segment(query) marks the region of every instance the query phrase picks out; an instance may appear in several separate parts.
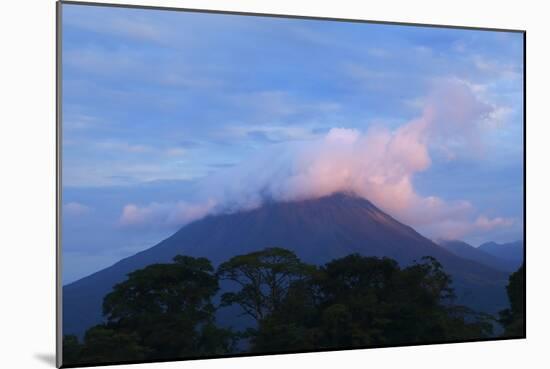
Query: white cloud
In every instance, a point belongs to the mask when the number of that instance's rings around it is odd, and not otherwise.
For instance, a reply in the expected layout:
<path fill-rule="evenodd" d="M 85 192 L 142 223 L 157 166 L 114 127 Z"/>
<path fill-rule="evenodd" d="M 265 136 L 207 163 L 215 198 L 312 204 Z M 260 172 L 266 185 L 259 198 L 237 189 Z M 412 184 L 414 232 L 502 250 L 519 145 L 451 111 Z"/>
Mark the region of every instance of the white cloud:
<path fill-rule="evenodd" d="M 86 46 L 78 48 L 65 50 L 63 56 L 63 63 L 68 66 L 84 70 L 88 72 L 106 75 L 117 75 L 126 74 L 139 71 L 142 67 L 140 60 L 140 55 L 126 50 L 108 50 L 97 47 Z"/>
<path fill-rule="evenodd" d="M 84 114 L 69 114 L 64 117 L 63 124 L 63 128 L 66 129 L 82 130 L 92 128 L 96 126 L 99 121 L 99 119 L 93 116 Z"/>
<path fill-rule="evenodd" d="M 199 219 L 208 214 L 215 205 L 215 201 L 207 201 L 202 204 L 193 204 L 184 202 L 170 203 L 159 203 L 155 202 L 146 206 L 140 207 L 134 204 L 128 204 L 124 206 L 119 222 L 120 226 L 129 227 L 171 227 L 188 223 L 194 220 Z"/>
<path fill-rule="evenodd" d="M 91 11 L 87 11 L 86 15 L 75 13 L 76 14 L 67 13 L 63 20 L 65 24 L 88 31 L 112 36 L 129 38 L 134 40 L 152 42 L 162 43 L 164 38 L 164 33 L 161 25 L 150 22 L 145 18 L 134 14 L 130 18 L 127 14 L 114 15 L 114 12 Z"/>
<path fill-rule="evenodd" d="M 123 152 L 128 153 L 146 153 L 153 152 L 154 148 L 148 145 L 136 144 L 131 144 L 133 143 L 118 141 L 109 140 L 105 141 L 101 141 L 96 143 L 96 147 L 102 150 L 110 150 Z"/>
<path fill-rule="evenodd" d="M 75 217 L 82 216 L 88 214 L 91 210 L 91 208 L 83 204 L 76 202 L 70 202 L 63 205 L 63 214 Z"/>
<path fill-rule="evenodd" d="M 313 111 L 318 112 L 331 113 L 339 111 L 342 107 L 339 103 L 332 101 L 324 101 L 310 102 L 301 100 L 298 96 L 294 96 L 286 91 L 274 90 L 265 90 L 246 93 L 240 93 L 229 96 L 228 101 L 238 108 L 244 108 L 255 114 L 264 124 L 266 119 L 275 120 L 280 120 L 295 115 Z"/>
<path fill-rule="evenodd" d="M 261 139 L 266 141 L 275 142 L 299 140 L 308 140 L 319 136 L 312 132 L 312 127 L 292 125 L 248 125 L 232 125 L 217 133 L 217 136 L 226 139 L 232 139 L 239 140 L 244 138 L 248 138 L 256 140 Z"/>
<path fill-rule="evenodd" d="M 166 155 L 171 156 L 177 157 L 185 155 L 187 152 L 188 151 L 180 147 L 173 147 L 166 150 L 165 151 Z"/>
<path fill-rule="evenodd" d="M 493 76 L 504 79 L 511 80 L 516 80 L 522 78 L 522 71 L 520 66 L 512 63 L 504 63 L 497 60 L 493 60 L 483 56 L 479 55 L 475 55 L 470 59 L 477 70 L 489 76 Z"/>
<path fill-rule="evenodd" d="M 512 226 L 514 224 L 514 220 L 509 218 L 495 217 L 497 218 L 489 218 L 481 214 L 475 221 L 475 226 L 479 228 L 480 230 L 487 231 L 495 229 L 495 228 L 508 227 Z"/>

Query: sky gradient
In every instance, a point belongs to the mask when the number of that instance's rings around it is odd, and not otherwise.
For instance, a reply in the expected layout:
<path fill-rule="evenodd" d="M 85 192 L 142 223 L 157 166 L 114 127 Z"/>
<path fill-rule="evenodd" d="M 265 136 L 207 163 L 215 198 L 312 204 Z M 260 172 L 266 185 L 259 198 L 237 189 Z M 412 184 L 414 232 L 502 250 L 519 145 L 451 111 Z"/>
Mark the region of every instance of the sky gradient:
<path fill-rule="evenodd" d="M 338 190 L 353 190 L 430 238 L 460 238 L 476 246 L 487 241 L 511 241 L 523 238 L 523 35 L 517 33 L 176 12 L 64 4 L 63 9 L 63 282 L 76 280 L 157 243 L 184 224 L 205 215 L 256 207 L 266 197 L 284 201 L 325 195 Z"/>

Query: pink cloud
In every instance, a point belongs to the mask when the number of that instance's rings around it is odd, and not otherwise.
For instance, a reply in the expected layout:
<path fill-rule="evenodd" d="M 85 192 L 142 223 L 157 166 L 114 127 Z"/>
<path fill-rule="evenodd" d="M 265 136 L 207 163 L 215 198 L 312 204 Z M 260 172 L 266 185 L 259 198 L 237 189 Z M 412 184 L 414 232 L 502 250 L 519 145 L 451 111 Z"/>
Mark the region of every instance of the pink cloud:
<path fill-rule="evenodd" d="M 204 179 L 195 203 L 151 204 L 141 207 L 129 204 L 122 210 L 121 225 L 158 222 L 169 224 L 184 224 L 206 215 L 254 208 L 262 204 L 266 197 L 278 201 L 290 201 L 322 197 L 337 192 L 352 192 L 369 200 L 386 212 L 407 224 L 421 229 L 434 237 L 461 237 L 469 233 L 509 226 L 513 223 L 505 218 L 488 218 L 477 214 L 474 206 L 467 200 L 447 201 L 437 196 L 419 194 L 414 187 L 414 177 L 419 173 L 428 170 L 433 162 L 429 151 L 444 149 L 449 158 L 456 157 L 466 145 L 479 146 L 482 126 L 494 108 L 478 99 L 468 84 L 453 80 L 441 82 L 431 95 L 424 99 L 422 114 L 394 130 L 382 127 L 372 127 L 365 132 L 343 127 L 334 127 L 323 137 L 277 145 L 234 167 L 228 168 Z"/>
<path fill-rule="evenodd" d="M 171 227 L 187 223 L 203 217 L 209 213 L 215 204 L 213 201 L 197 204 L 192 204 L 183 202 L 171 203 L 160 203 L 154 202 L 144 206 L 140 206 L 133 204 L 128 204 L 123 207 L 122 213 L 119 219 L 119 225 L 126 227 Z"/>
<path fill-rule="evenodd" d="M 445 239 L 460 239 L 466 236 L 478 236 L 490 231 L 497 230 L 504 230 L 513 226 L 516 224 L 517 220 L 509 218 L 504 218 L 500 217 L 490 218 L 484 215 L 479 215 L 473 220 L 471 216 L 475 209 L 472 208 L 472 210 L 469 214 L 453 217 L 444 217 L 440 219 L 436 219 L 423 228 L 424 231 L 431 235 L 435 235 L 435 237 Z"/>
<path fill-rule="evenodd" d="M 507 227 L 514 225 L 514 220 L 509 218 L 496 217 L 491 219 L 483 215 L 479 215 L 475 222 L 475 226 L 482 230 L 489 231 L 487 230 L 492 230 L 496 228 Z"/>
<path fill-rule="evenodd" d="M 91 208 L 83 204 L 76 202 L 70 202 L 65 204 L 64 203 L 63 208 L 64 214 L 72 216 L 81 216 L 87 214 L 91 211 Z"/>

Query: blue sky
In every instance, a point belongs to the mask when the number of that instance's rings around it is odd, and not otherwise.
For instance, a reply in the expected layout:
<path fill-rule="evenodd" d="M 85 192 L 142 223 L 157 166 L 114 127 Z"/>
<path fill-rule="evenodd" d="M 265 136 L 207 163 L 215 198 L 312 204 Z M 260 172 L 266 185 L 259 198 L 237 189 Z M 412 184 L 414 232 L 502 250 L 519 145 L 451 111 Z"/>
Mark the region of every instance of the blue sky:
<path fill-rule="evenodd" d="M 477 245 L 488 240 L 509 241 L 522 238 L 523 180 L 523 98 L 523 37 L 516 33 L 193 13 L 72 5 L 64 4 L 63 9 L 63 229 L 64 282 L 73 281 L 154 244 L 187 222 L 214 211 L 235 198 L 247 198 L 238 206 L 249 207 L 250 192 L 265 185 L 261 180 L 280 183 L 276 193 L 289 199 L 286 173 L 296 174 L 306 157 L 325 158 L 324 141 L 344 131 L 345 143 L 351 143 L 354 165 L 369 175 L 369 187 L 376 176 L 368 162 L 373 156 L 361 149 L 366 143 L 381 142 L 373 129 L 382 127 L 395 140 L 403 139 L 399 132 L 413 132 L 422 161 L 400 165 L 399 184 L 412 192 L 409 209 L 395 209 L 380 196 L 379 206 L 433 238 L 455 236 Z M 416 221 L 421 205 L 438 203 L 433 213 L 446 219 Z M 227 181 L 227 189 L 211 191 L 212 184 Z M 332 152 L 347 162 L 348 150 Z M 432 120 L 427 107 L 437 112 Z M 311 187 L 299 190 L 312 193 Z"/>

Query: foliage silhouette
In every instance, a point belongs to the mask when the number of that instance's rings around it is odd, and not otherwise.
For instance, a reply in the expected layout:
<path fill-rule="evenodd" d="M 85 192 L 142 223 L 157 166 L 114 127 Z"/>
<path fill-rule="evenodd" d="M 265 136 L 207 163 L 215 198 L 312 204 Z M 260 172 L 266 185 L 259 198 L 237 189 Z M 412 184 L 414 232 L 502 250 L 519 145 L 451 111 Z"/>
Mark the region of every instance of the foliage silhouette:
<path fill-rule="evenodd" d="M 221 280 L 228 280 L 236 283 L 242 288 L 237 292 L 227 292 L 222 295 L 222 306 L 237 304 L 243 309 L 244 313 L 259 321 L 279 308 L 289 291 L 292 284 L 306 277 L 309 272 L 315 268 L 301 262 L 293 252 L 280 248 L 268 248 L 260 251 L 234 257 L 219 266 L 217 274 Z"/>
<path fill-rule="evenodd" d="M 510 302 L 510 308 L 503 310 L 499 313 L 500 318 L 499 321 L 505 328 L 504 336 L 517 337 L 525 337 L 525 331 L 525 268 L 523 264 L 520 268 L 509 277 L 509 283 L 507 287 L 507 291 Z"/>
<path fill-rule="evenodd" d="M 112 292 L 105 296 L 103 307 L 106 323 L 89 329 L 86 333 L 83 347 L 76 362 L 93 363 L 127 361 L 174 359 L 182 357 L 222 354 L 233 350 L 234 336 L 232 332 L 215 326 L 215 309 L 211 300 L 219 288 L 217 279 L 210 261 L 204 258 L 194 258 L 186 256 L 176 256 L 171 264 L 154 264 L 130 273 L 127 280 L 115 286 Z"/>
<path fill-rule="evenodd" d="M 232 258 L 219 266 L 216 272 L 208 259 L 177 255 L 172 263 L 151 265 L 131 273 L 104 298 L 103 309 L 106 323 L 89 328 L 81 344 L 75 336 L 64 336 L 64 364 L 101 363 L 128 361 L 157 360 L 219 355 L 244 351 L 263 353 L 453 341 L 491 337 L 492 331 L 492 317 L 455 305 L 451 279 L 436 259 L 428 256 L 408 267 L 400 267 L 396 261 L 388 258 L 367 257 L 356 254 L 333 260 L 322 266 L 305 264 L 290 250 L 273 247 Z M 235 287 L 221 295 L 221 306 L 236 305 L 256 322 L 254 326 L 238 333 L 215 325 L 216 308 L 211 300 L 219 292 L 219 281 L 230 281 Z M 519 271 L 510 280 L 508 291 L 512 304 L 511 310 L 501 313 L 501 321 L 511 330 L 523 313 L 518 287 Z M 237 350 L 237 341 L 243 337 L 247 339 Z"/>
<path fill-rule="evenodd" d="M 451 280 L 436 260 L 428 257 L 420 263 L 401 269 L 395 261 L 387 258 L 364 257 L 354 254 L 326 264 L 310 275 L 310 281 L 301 280 L 292 286 L 291 291 L 278 310 L 260 320 L 258 329 L 252 332 L 252 350 L 256 352 L 272 352 L 289 350 L 290 342 L 293 350 L 306 350 L 316 348 L 332 348 L 393 345 L 489 337 L 492 332 L 490 316 L 475 313 L 464 307 L 452 305 L 454 295 L 450 286 Z"/>

